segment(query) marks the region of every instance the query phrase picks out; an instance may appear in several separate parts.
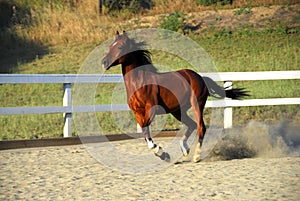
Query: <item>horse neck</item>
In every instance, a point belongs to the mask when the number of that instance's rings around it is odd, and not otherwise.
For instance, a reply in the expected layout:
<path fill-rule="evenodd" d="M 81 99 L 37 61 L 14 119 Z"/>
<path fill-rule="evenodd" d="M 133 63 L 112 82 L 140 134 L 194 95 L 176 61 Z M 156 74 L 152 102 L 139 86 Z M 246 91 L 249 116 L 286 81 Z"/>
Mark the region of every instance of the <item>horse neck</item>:
<path fill-rule="evenodd" d="M 128 54 L 125 60 L 126 61 L 122 63 L 122 72 L 125 84 L 127 86 L 136 82 L 138 82 L 142 81 L 140 76 L 138 75 L 142 75 L 139 73 L 146 71 L 151 71 L 150 68 L 149 68 L 150 66 L 147 67 L 148 69 L 145 68 L 145 65 L 151 65 L 153 64 L 149 63 L 143 59 L 139 58 L 137 58 L 137 55 L 132 54 Z M 155 69 L 154 66 L 153 68 Z"/>
<path fill-rule="evenodd" d="M 137 66 L 133 64 L 122 64 L 122 73 L 124 78 L 128 76 L 126 76 L 130 71 L 135 70 L 133 69 Z"/>
<path fill-rule="evenodd" d="M 127 94 L 127 98 L 128 104 L 130 98 L 134 93 L 136 90 L 138 84 L 137 83 L 137 73 L 139 73 L 135 70 L 134 69 L 138 66 L 132 65 L 134 64 L 128 65 L 122 64 L 122 72 L 125 86 Z"/>
<path fill-rule="evenodd" d="M 131 71 L 135 74 L 136 73 L 141 70 L 144 71 L 144 70 L 148 71 L 152 71 L 149 69 L 146 70 L 143 66 L 148 65 L 152 65 L 151 62 L 149 62 L 147 58 L 145 60 L 144 56 L 136 53 L 129 53 L 128 55 L 127 53 L 125 60 L 122 64 L 122 71 L 123 77 Z M 154 66 L 153 69 L 155 69 Z M 141 67 L 143 68 L 138 68 Z M 147 68 L 149 68 L 148 66 Z M 135 78 L 134 76 L 133 78 Z M 137 70 L 134 70 L 135 69 Z M 135 71 L 132 71 L 133 70 Z"/>

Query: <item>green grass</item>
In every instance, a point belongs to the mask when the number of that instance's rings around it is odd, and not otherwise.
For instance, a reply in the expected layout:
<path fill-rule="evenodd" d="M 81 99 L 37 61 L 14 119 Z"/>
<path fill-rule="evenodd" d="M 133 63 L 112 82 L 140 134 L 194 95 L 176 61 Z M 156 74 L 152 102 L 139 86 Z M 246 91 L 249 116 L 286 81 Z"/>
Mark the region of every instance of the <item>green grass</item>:
<path fill-rule="evenodd" d="M 0 64 L 2 68 L 8 68 L 8 72 L 19 73 L 63 73 L 78 73 L 82 63 L 92 50 L 102 41 L 113 36 L 116 29 L 123 30 L 130 30 L 138 27 L 123 22 L 130 20 L 132 16 L 125 12 L 116 17 L 112 17 L 107 15 L 99 16 L 97 12 L 97 1 L 91 0 L 78 1 L 80 4 L 78 8 L 70 9 L 69 1 L 55 0 L 50 4 L 42 0 L 14 0 L 19 7 L 14 14 L 14 24 L 0 33 L 1 45 L 0 54 L 3 58 Z M 241 27 L 234 31 L 230 30 L 219 30 L 215 27 L 198 35 L 191 31 L 188 35 L 203 47 L 212 58 L 216 66 L 216 71 L 260 71 L 283 70 L 299 70 L 299 52 L 300 36 L 297 27 L 287 31 L 288 26 L 278 23 L 274 28 L 266 27 L 266 29 L 259 32 L 250 27 Z M 0 139 L 24 139 L 56 137 L 62 137 L 63 121 L 62 114 L 47 114 L 45 115 L 28 115 L 0 116 Z M 0 107 L 37 106 L 45 106 L 62 105 L 62 85 L 58 84 L 7 85 L 0 85 Z M 251 120 L 274 122 L 284 119 L 291 119 L 296 122 L 300 120 L 299 106 L 269 106 L 265 107 L 252 107 L 234 108 L 234 124 L 239 125 Z M 300 91 L 296 89 L 300 84 L 299 80 L 236 82 L 233 87 L 244 87 L 251 92 L 251 98 L 300 97 Z M 119 133 L 127 129 L 134 132 L 135 128 L 133 113 L 120 112 L 116 113 L 105 112 L 96 114 L 104 133 Z M 185 6 L 178 2 L 156 0 L 156 6 L 148 14 L 153 15 L 174 12 L 183 8 L 183 12 L 199 11 L 197 7 L 191 5 Z M 188 63 L 177 57 L 163 52 L 153 51 L 153 62 L 169 68 L 175 70 L 189 67 Z M 112 93 L 117 85 L 113 84 L 98 85 L 95 96 L 95 104 L 108 104 L 117 102 L 112 100 Z M 165 129 L 172 129 L 179 128 L 180 124 L 173 118 L 166 115 L 166 119 L 159 117 L 153 124 L 158 124 L 162 121 L 166 121 Z M 252 1 L 250 6 L 279 4 L 276 0 Z M 237 11 L 244 15 L 246 11 L 244 3 L 235 1 L 231 8 L 240 7 Z M 205 109 L 205 120 L 209 123 L 211 109 Z M 108 73 L 121 73 L 120 67 L 114 67 Z M 177 24 L 184 25 L 184 21 L 178 21 Z M 27 18 L 29 14 L 33 15 L 31 19 Z M 101 73 L 100 66 L 94 66 L 98 68 Z M 116 121 L 123 119 L 128 121 Z M 76 135 L 75 126 L 73 131 Z"/>
<path fill-rule="evenodd" d="M 216 37 L 212 36 L 205 37 L 197 35 L 192 35 L 192 38 L 196 41 L 209 53 L 216 65 L 217 72 L 232 71 L 236 72 L 243 71 L 251 71 L 300 70 L 299 51 L 300 38 L 299 34 L 256 33 L 252 34 L 239 36 L 235 35 L 227 36 L 220 36 Z M 1 127 L 0 139 L 25 139 L 52 137 L 62 137 L 63 121 L 62 113 L 52 115 L 28 115 L 0 116 L 0 129 Z M 50 49 L 50 53 L 29 63 L 20 63 L 18 67 L 18 73 L 77 73 L 82 63 L 87 56 L 97 45 L 79 45 L 70 47 L 55 46 Z M 0 107 L 35 106 L 43 106 L 62 105 L 62 95 L 63 87 L 59 84 L 24 85 L 20 84 L 16 85 L 9 85 L 5 84 L 0 86 Z M 267 106 L 265 107 L 252 107 L 234 108 L 234 124 L 239 125 L 243 124 L 250 120 L 265 121 L 270 123 L 279 121 L 283 119 L 289 119 L 296 122 L 300 120 L 299 106 Z M 300 85 L 300 80 L 282 80 L 278 81 L 270 81 L 238 82 L 234 83 L 234 87 L 246 87 L 250 92 L 250 98 L 298 97 L 300 97 L 300 92 L 297 87 Z M 105 133 L 119 133 L 122 129 L 118 128 L 119 124 L 114 122 L 114 118 L 123 118 L 122 113 L 118 114 L 107 113 L 97 113 L 97 117 L 100 123 L 101 127 Z M 153 61 L 156 63 L 162 63 L 173 69 L 180 69 L 186 67 L 187 63 L 171 55 L 153 52 Z M 112 93 L 117 84 L 107 84 L 98 86 L 95 98 L 95 103 L 100 104 L 110 104 Z M 175 120 L 167 115 L 167 122 L 165 128 L 170 129 L 179 128 L 180 124 Z M 118 66 L 111 69 L 111 73 L 120 73 L 120 67 Z M 134 130 L 136 126 L 125 122 L 123 127 L 130 127 Z M 206 121 L 209 122 L 210 115 L 210 110 L 206 109 Z M 128 118 L 134 119 L 132 115 Z"/>
<path fill-rule="evenodd" d="M 215 61 L 218 71 L 264 71 L 287 70 L 298 70 L 300 65 L 299 50 L 300 39 L 299 34 L 284 35 L 282 34 L 275 34 L 257 33 L 254 34 L 238 36 L 234 35 L 230 36 L 222 36 L 218 38 L 214 37 L 209 39 L 195 39 L 212 57 L 213 61 Z"/>

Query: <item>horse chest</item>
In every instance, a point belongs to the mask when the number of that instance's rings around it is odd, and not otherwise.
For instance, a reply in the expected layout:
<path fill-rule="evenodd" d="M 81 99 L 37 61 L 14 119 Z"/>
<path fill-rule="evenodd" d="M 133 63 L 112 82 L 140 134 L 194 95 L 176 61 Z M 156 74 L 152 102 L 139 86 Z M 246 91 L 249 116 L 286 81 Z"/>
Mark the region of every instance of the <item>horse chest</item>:
<path fill-rule="evenodd" d="M 147 104 L 147 99 L 142 96 L 142 94 L 139 94 L 135 93 L 130 97 L 128 97 L 128 104 L 132 111 L 133 110 L 134 112 L 143 113 L 144 113 L 146 104 Z"/>
<path fill-rule="evenodd" d="M 127 101 L 129 106 L 134 112 L 143 113 L 145 112 L 145 109 L 146 105 L 152 105 L 150 106 L 157 105 L 158 103 L 158 86 L 153 84 L 153 82 L 148 83 L 144 81 L 145 79 L 142 79 L 138 80 L 129 80 L 131 81 L 126 80 L 125 85 L 126 85 L 127 95 Z M 146 79 L 148 82 L 149 80 Z"/>

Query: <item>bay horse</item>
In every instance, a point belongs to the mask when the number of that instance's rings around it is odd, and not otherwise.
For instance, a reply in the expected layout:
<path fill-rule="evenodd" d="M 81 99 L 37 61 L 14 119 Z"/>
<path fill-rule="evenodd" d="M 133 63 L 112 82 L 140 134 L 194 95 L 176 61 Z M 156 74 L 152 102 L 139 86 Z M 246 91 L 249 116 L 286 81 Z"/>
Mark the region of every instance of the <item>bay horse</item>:
<path fill-rule="evenodd" d="M 109 47 L 109 51 L 102 61 L 102 67 L 106 70 L 113 66 L 121 64 L 124 81 L 127 94 L 127 101 L 130 108 L 133 112 L 139 125 L 142 129 L 142 132 L 150 150 L 152 150 L 160 159 L 170 161 L 170 155 L 161 147 L 155 144 L 151 137 L 149 127 L 155 115 L 169 113 L 188 127 L 180 142 L 180 146 L 181 150 L 185 156 L 189 154 L 190 148 L 188 147 L 187 140 L 194 130 L 197 129 L 198 141 L 193 158 L 194 162 L 200 162 L 200 151 L 206 130 L 203 118 L 203 112 L 206 101 L 209 95 L 221 98 L 227 97 L 237 99 L 248 95 L 242 88 L 226 90 L 226 91 L 211 79 L 207 77 L 202 77 L 197 73 L 189 69 L 185 69 L 172 72 L 158 72 L 156 68 L 152 64 L 150 51 L 144 49 L 145 42 L 137 42 L 133 39 L 130 39 L 124 30 L 123 34 L 116 33 L 115 40 Z M 196 122 L 188 116 L 187 112 L 192 106 Z"/>

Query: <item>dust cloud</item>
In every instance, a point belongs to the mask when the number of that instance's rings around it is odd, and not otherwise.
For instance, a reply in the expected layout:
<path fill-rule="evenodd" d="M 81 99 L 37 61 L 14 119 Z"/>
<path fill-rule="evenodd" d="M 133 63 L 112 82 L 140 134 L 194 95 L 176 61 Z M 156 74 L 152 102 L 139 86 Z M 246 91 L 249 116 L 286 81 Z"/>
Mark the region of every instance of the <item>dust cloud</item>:
<path fill-rule="evenodd" d="M 264 158 L 287 157 L 300 157 L 300 125 L 288 123 L 288 121 L 284 121 L 278 124 L 274 125 L 269 125 L 265 123 L 251 121 L 244 127 L 242 127 L 226 130 L 223 132 L 222 136 L 218 138 L 217 143 L 214 143 L 214 146 L 204 159 L 208 161 L 225 160 L 260 157 Z"/>

